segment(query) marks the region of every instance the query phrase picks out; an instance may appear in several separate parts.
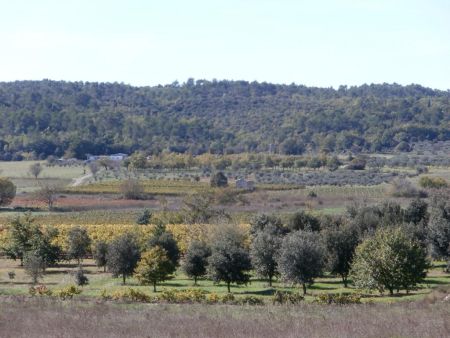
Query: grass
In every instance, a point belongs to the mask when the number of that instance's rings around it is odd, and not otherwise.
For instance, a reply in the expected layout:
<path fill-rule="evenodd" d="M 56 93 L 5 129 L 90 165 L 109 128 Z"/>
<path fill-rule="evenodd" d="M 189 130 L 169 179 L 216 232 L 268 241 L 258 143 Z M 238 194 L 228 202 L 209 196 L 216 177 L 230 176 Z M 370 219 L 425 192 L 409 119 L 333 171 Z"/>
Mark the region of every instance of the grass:
<path fill-rule="evenodd" d="M 132 277 L 127 280 L 127 285 L 123 286 L 120 278 L 114 278 L 109 274 L 97 268 L 92 260 L 85 260 L 83 268 L 86 272 L 89 279 L 89 285 L 83 287 L 83 295 L 89 297 L 99 297 L 104 289 L 111 292 L 128 287 L 132 287 L 148 294 L 153 294 L 151 287 L 139 285 L 138 281 Z M 363 301 L 382 302 L 393 302 L 419 299 L 431 292 L 433 288 L 440 286 L 450 286 L 450 275 L 442 272 L 442 268 L 438 266 L 431 270 L 420 289 L 409 294 L 401 293 L 392 297 L 387 295 L 381 296 L 377 293 L 369 294 L 363 294 Z M 30 279 L 18 265 L 18 262 L 4 259 L 0 259 L 0 295 L 26 295 L 30 286 Z M 300 291 L 300 289 L 275 281 L 272 288 L 268 286 L 266 281 L 254 277 L 248 285 L 232 285 L 232 292 L 238 297 L 248 295 L 269 299 L 275 289 L 289 291 Z M 350 293 L 361 292 L 353 288 L 344 288 L 339 278 L 330 277 L 318 278 L 314 284 L 308 288 L 307 301 L 312 302 L 317 295 L 324 293 Z M 47 269 L 47 273 L 41 282 L 51 288 L 59 288 L 74 283 L 71 273 L 77 269 L 76 264 L 62 264 L 61 266 Z M 158 285 L 157 291 L 159 292 L 164 289 L 175 289 L 180 290 L 193 288 L 193 281 L 179 271 L 174 278 Z M 226 294 L 227 290 L 225 284 L 216 284 L 208 280 L 199 280 L 197 288 L 204 290 L 209 293 Z M 13 271 L 17 274 L 14 280 L 9 280 L 8 271 Z"/>
<path fill-rule="evenodd" d="M 9 337 L 145 337 L 263 337 L 412 337 L 448 337 L 450 333 L 450 307 L 441 301 L 407 302 L 391 305 L 384 304 L 343 306 L 307 304 L 293 306 L 254 306 L 250 308 L 246 306 L 186 304 L 182 305 L 168 304 L 124 304 L 97 302 L 86 300 L 59 301 L 42 298 L 32 299 L 21 297 L 0 297 L 0 331 L 2 336 Z"/>

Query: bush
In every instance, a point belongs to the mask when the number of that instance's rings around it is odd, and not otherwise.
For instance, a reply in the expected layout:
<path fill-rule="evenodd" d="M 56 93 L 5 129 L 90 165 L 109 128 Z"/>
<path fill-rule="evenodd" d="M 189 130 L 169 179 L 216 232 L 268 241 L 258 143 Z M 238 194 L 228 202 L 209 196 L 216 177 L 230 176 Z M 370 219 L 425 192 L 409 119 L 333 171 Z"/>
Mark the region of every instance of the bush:
<path fill-rule="evenodd" d="M 390 193 L 391 196 L 398 197 L 414 198 L 419 197 L 426 197 L 426 193 L 417 189 L 410 181 L 404 178 L 398 178 L 394 180 L 393 180 L 391 184 Z"/>
<path fill-rule="evenodd" d="M 264 305 L 264 303 L 263 299 L 253 296 L 245 296 L 239 299 L 239 304 L 244 305 Z"/>
<path fill-rule="evenodd" d="M 282 305 L 287 304 L 295 305 L 300 303 L 300 302 L 304 300 L 304 298 L 301 294 L 297 292 L 291 293 L 292 292 L 279 291 L 277 290 L 273 296 L 272 299 L 272 303 L 275 304 L 273 305 L 278 304 Z"/>
<path fill-rule="evenodd" d="M 87 276 L 85 275 L 83 270 L 80 267 L 74 274 L 74 279 L 77 286 L 83 286 L 89 284 L 89 280 Z"/>
<path fill-rule="evenodd" d="M 226 176 L 221 172 L 218 172 L 212 176 L 210 180 L 210 183 L 211 187 L 224 187 L 228 186 L 228 180 Z"/>
<path fill-rule="evenodd" d="M 225 294 L 221 299 L 221 302 L 225 304 L 233 304 L 235 301 L 236 300 L 234 294 L 230 293 Z"/>
<path fill-rule="evenodd" d="M 448 183 L 444 178 L 438 177 L 436 177 L 422 176 L 419 181 L 419 185 L 423 188 L 441 189 L 444 188 L 448 187 Z"/>
<path fill-rule="evenodd" d="M 138 290 L 136 290 L 132 288 L 128 288 L 124 290 L 123 289 L 115 291 L 110 295 L 107 295 L 106 290 L 102 290 L 102 298 L 106 300 L 107 299 L 136 302 L 143 302 L 147 303 L 152 301 L 152 298 L 148 295 Z"/>
<path fill-rule="evenodd" d="M 129 179 L 125 181 L 120 185 L 120 190 L 122 194 L 123 198 L 128 199 L 135 200 L 139 200 L 144 198 L 144 192 L 143 188 L 141 184 L 138 180 L 133 179 Z"/>
<path fill-rule="evenodd" d="M 11 204 L 11 203 L 14 198 L 16 194 L 16 187 L 9 179 L 1 178 L 0 179 L 0 206 L 5 206 Z"/>
<path fill-rule="evenodd" d="M 63 300 L 70 299 L 71 299 L 76 295 L 81 294 L 82 290 L 74 285 L 73 285 L 57 290 L 53 294 Z"/>
<path fill-rule="evenodd" d="M 320 304 L 336 304 L 340 305 L 353 304 L 360 304 L 361 302 L 361 295 L 356 293 L 352 294 L 340 294 L 324 293 L 319 295 L 315 298 L 314 302 Z"/>
<path fill-rule="evenodd" d="M 29 294 L 32 296 L 51 296 L 53 292 L 44 285 L 36 285 L 38 286 L 33 286 L 29 288 Z"/>

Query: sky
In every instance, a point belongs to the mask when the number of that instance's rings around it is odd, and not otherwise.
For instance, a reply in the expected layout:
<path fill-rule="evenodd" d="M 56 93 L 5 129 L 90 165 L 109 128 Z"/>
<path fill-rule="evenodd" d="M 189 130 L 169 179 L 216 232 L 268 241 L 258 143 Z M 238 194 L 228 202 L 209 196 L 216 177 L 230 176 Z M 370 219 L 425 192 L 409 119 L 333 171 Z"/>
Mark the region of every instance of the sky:
<path fill-rule="evenodd" d="M 189 78 L 259 81 L 324 87 L 370 83 L 420 84 L 428 87 L 445 90 L 450 89 L 450 0 L 444 0 L 186 0 L 75 0 L 0 0 L 0 42 L 0 81 L 52 79 L 70 81 L 120 82 L 140 86 L 169 84 L 175 81 L 184 82 Z"/>

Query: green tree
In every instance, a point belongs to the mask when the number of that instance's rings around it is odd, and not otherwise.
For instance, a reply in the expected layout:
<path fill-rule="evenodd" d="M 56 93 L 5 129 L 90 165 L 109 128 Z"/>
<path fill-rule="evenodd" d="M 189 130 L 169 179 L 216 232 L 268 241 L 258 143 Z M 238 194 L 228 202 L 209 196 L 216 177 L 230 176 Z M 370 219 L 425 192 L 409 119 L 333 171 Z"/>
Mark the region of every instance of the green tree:
<path fill-rule="evenodd" d="M 224 282 L 227 284 L 228 293 L 229 292 L 231 283 L 244 284 L 248 282 L 250 277 L 248 273 L 251 268 L 251 262 L 249 254 L 243 245 L 243 240 L 241 235 L 235 229 L 227 228 L 218 233 L 211 247 L 211 255 L 208 260 L 209 268 L 209 275 L 215 283 Z"/>
<path fill-rule="evenodd" d="M 139 225 L 146 225 L 150 224 L 152 216 L 152 212 L 148 209 L 144 209 L 142 213 L 137 217 L 136 222 Z"/>
<path fill-rule="evenodd" d="M 8 257 L 14 259 L 14 260 L 19 259 L 20 261 L 20 265 L 23 266 L 23 260 L 26 253 L 32 249 L 33 245 L 32 240 L 38 230 L 30 213 L 26 213 L 23 217 L 18 216 L 13 220 L 9 226 L 8 231 L 8 239 L 6 247 L 3 249 Z"/>
<path fill-rule="evenodd" d="M 16 194 L 16 186 L 8 179 L 4 178 L 0 178 L 0 206 L 5 206 L 10 205 Z"/>
<path fill-rule="evenodd" d="M 391 295 L 397 290 L 404 289 L 408 292 L 424 279 L 426 275 L 426 271 L 429 267 L 429 263 L 426 257 L 426 253 L 419 243 L 403 232 L 401 228 L 382 228 L 377 230 L 374 236 L 363 241 L 357 248 L 351 272 L 351 277 L 357 288 L 368 289 L 377 289 L 381 293 L 388 289 Z"/>
<path fill-rule="evenodd" d="M 34 251 L 27 251 L 24 257 L 24 267 L 26 274 L 28 274 L 32 279 L 33 284 L 37 283 L 39 278 L 42 278 L 44 273 L 45 267 L 45 263 L 43 259 L 39 254 Z"/>
<path fill-rule="evenodd" d="M 306 295 L 307 285 L 313 283 L 315 278 L 319 276 L 322 272 L 324 267 L 324 250 L 318 234 L 299 230 L 299 231 L 293 232 L 285 237 L 282 243 L 277 261 L 278 265 L 278 269 L 283 279 L 290 282 L 302 285 L 304 294 Z"/>
<path fill-rule="evenodd" d="M 126 284 L 126 277 L 131 276 L 133 273 L 140 258 L 140 252 L 135 237 L 131 234 L 127 233 L 119 237 L 112 241 L 108 248 L 107 261 L 107 265 L 108 269 L 113 275 L 115 277 L 122 275 L 123 284 Z"/>
<path fill-rule="evenodd" d="M 76 259 L 79 265 L 82 260 L 90 251 L 91 241 L 86 228 L 78 227 L 74 227 L 69 230 L 67 238 L 67 254 L 69 259 Z"/>
<path fill-rule="evenodd" d="M 228 180 L 226 176 L 221 172 L 218 172 L 211 176 L 210 183 L 211 187 L 224 187 L 228 186 Z"/>
<path fill-rule="evenodd" d="M 330 272 L 341 276 L 343 283 L 346 288 L 348 285 L 348 279 L 356 248 L 359 242 L 357 231 L 353 227 L 345 226 L 342 228 L 335 228 L 327 229 L 324 233 L 324 238 L 326 250 L 327 265 Z"/>
<path fill-rule="evenodd" d="M 99 241 L 95 243 L 95 244 L 93 252 L 93 256 L 98 267 L 103 267 L 105 273 L 107 264 L 108 244 L 104 241 Z"/>
<path fill-rule="evenodd" d="M 148 249 L 153 247 L 158 246 L 165 250 L 168 257 L 171 261 L 174 266 L 177 266 L 179 261 L 180 253 L 177 243 L 172 233 L 166 231 L 165 228 L 161 228 L 160 230 L 155 232 L 148 242 Z"/>
<path fill-rule="evenodd" d="M 320 231 L 320 222 L 318 218 L 314 216 L 303 211 L 299 211 L 290 217 L 289 221 L 287 226 L 290 231 L 304 230 L 305 231 Z"/>
<path fill-rule="evenodd" d="M 164 281 L 170 278 L 175 269 L 175 267 L 172 262 L 167 255 L 165 250 L 158 246 L 156 246 L 143 253 L 141 258 L 136 268 L 135 275 L 141 284 L 146 285 L 153 285 L 153 291 L 156 292 L 156 286 L 158 282 Z"/>
<path fill-rule="evenodd" d="M 33 176 L 36 180 L 38 177 L 41 173 L 43 169 L 40 163 L 35 163 L 31 165 L 30 165 L 29 169 L 29 173 L 32 177 Z"/>
<path fill-rule="evenodd" d="M 262 277 L 268 278 L 269 286 L 272 286 L 272 278 L 278 274 L 276 258 L 280 249 L 282 238 L 276 231 L 271 230 L 268 226 L 265 230 L 260 231 L 255 234 L 252 241 L 250 250 L 252 265 L 258 275 Z"/>
<path fill-rule="evenodd" d="M 203 242 L 198 241 L 194 241 L 190 243 L 190 244 L 186 252 L 183 262 L 182 267 L 187 276 L 194 279 L 194 285 L 197 285 L 197 279 L 205 275 L 207 271 L 208 262 L 208 258 L 211 254 L 211 250 L 208 245 Z"/>
<path fill-rule="evenodd" d="M 280 235 L 286 233 L 287 229 L 284 228 L 281 219 L 272 215 L 260 214 L 253 217 L 250 221 L 250 234 L 255 235 L 259 232 L 270 228 L 272 232 Z"/>

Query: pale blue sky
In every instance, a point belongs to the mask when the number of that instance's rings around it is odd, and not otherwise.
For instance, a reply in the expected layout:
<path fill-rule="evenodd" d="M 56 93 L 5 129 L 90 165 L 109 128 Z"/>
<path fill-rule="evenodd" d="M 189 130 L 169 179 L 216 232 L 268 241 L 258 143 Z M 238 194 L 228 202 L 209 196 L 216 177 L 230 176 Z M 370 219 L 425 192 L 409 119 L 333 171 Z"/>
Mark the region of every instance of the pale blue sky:
<path fill-rule="evenodd" d="M 123 82 L 135 85 L 167 84 L 176 80 L 183 82 L 190 77 L 197 79 L 221 79 L 293 83 L 324 87 L 369 83 L 396 82 L 402 84 L 417 83 L 434 88 L 450 89 L 450 0 L 319 0 L 315 1 L 265 0 L 163 0 L 157 1 L 117 0 L 0 0 L 0 39 L 2 46 L 0 53 L 0 81 L 5 81 L 49 78 L 54 80 Z"/>

